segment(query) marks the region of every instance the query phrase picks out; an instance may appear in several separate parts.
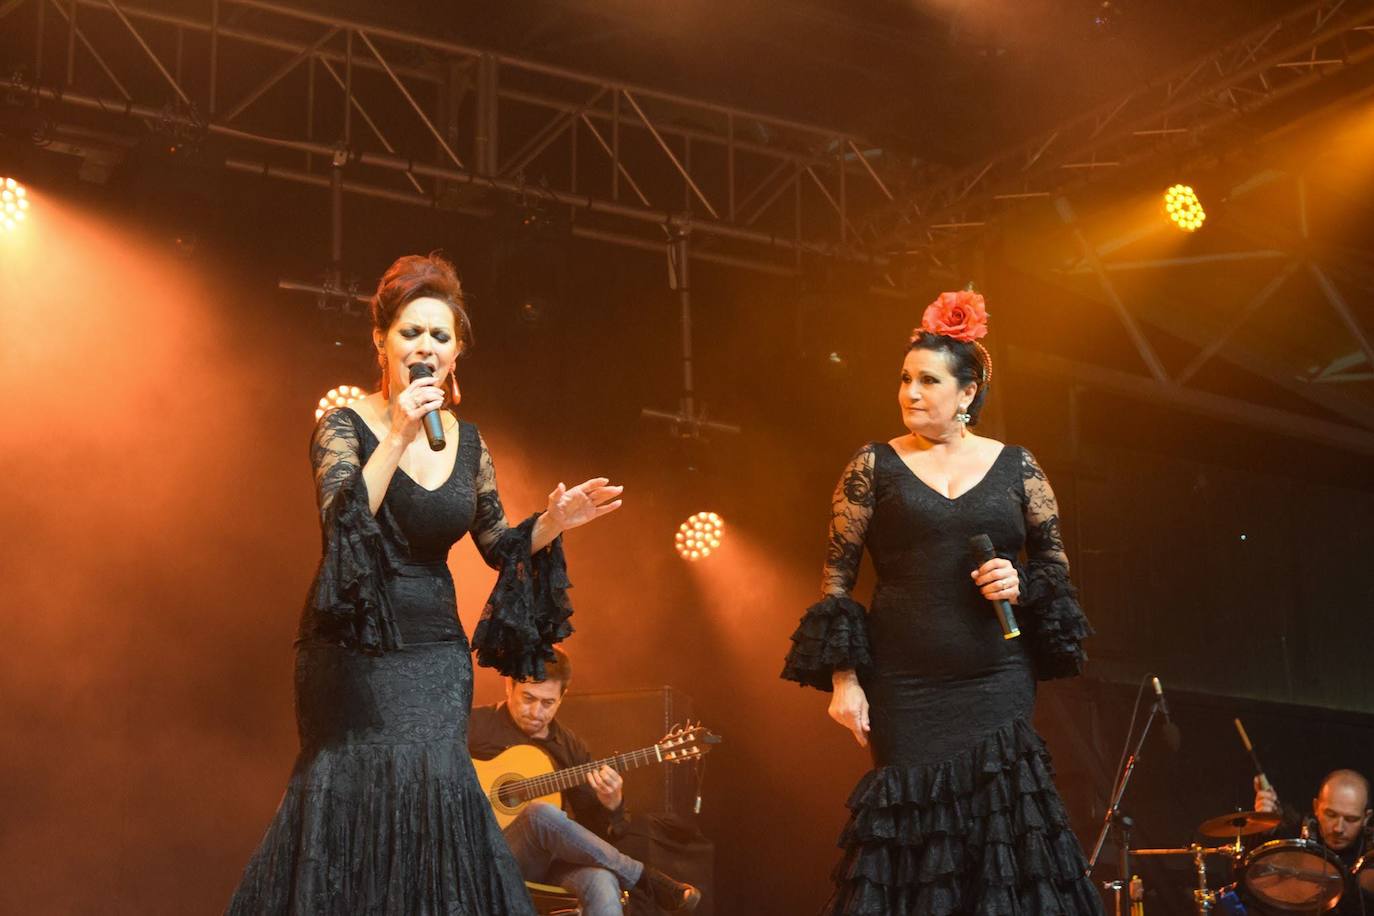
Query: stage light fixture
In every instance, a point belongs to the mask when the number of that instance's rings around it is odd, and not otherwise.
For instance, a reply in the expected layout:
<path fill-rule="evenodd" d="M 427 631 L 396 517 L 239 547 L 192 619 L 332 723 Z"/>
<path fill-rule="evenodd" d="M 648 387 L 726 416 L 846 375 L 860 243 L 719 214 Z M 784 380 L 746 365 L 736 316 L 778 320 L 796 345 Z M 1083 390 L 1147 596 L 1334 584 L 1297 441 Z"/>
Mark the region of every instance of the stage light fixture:
<path fill-rule="evenodd" d="M 25 187 L 14 179 L 6 177 L 0 179 L 0 224 L 6 231 L 12 231 L 25 221 L 30 205 Z"/>
<path fill-rule="evenodd" d="M 1164 204 L 1166 214 L 1181 231 L 1193 232 L 1201 227 L 1206 218 L 1206 214 L 1200 201 L 1191 186 L 1176 184 L 1165 191 Z"/>
<path fill-rule="evenodd" d="M 707 557 L 722 544 L 724 524 L 720 516 L 713 512 L 699 512 L 694 514 L 681 524 L 675 536 L 675 546 L 680 556 L 689 561 L 696 561 Z"/>
<path fill-rule="evenodd" d="M 357 386 L 343 385 L 329 390 L 324 397 L 320 398 L 315 414 L 315 419 L 318 421 L 326 411 L 332 408 L 348 406 L 363 399 L 366 393 Z"/>

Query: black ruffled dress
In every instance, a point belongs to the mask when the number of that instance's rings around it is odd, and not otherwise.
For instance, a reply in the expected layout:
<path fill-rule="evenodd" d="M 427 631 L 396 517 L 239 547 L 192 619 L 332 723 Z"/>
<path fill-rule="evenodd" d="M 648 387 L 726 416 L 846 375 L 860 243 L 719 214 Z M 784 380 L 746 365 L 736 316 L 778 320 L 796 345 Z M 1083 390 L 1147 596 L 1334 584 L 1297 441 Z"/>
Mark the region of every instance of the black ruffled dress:
<path fill-rule="evenodd" d="M 467 751 L 466 731 L 472 692 L 471 650 L 457 618 L 454 585 L 446 563 L 450 547 L 470 530 L 485 560 L 500 574 L 474 636 L 479 662 L 516 677 L 540 676 L 553 644 L 572 633 L 561 539 L 530 557 L 533 517 L 518 527 L 508 526 L 497 492 L 493 464 L 475 425 L 461 422 L 455 467 L 446 482 L 431 492 L 397 470 L 374 517 L 361 470 L 378 443 L 360 416 L 344 407 L 327 413 L 318 424 L 311 444 L 323 534 L 323 557 L 302 615 L 297 646 L 296 709 L 301 750 L 277 813 L 248 865 L 227 913 L 307 916 L 494 916 L 534 914 L 522 878 L 476 779 Z"/>
<path fill-rule="evenodd" d="M 1048 752 L 1030 724 L 1036 680 L 1076 675 L 1086 660 L 1080 643 L 1091 631 L 1071 588 L 1052 489 L 1029 451 L 1005 446 L 983 481 L 955 500 L 922 483 L 887 443 L 863 447 L 847 467 L 834 496 L 830 542 L 823 586 L 827 597 L 806 611 L 794 636 L 782 677 L 829 691 L 833 669 L 856 669 L 869 701 L 873 765 L 847 801 L 852 815 L 839 840 L 844 856 L 834 872 L 835 891 L 824 913 L 935 916 L 946 914 L 1101 914 L 1101 899 L 1084 873 L 1086 862 L 1054 786 Z M 999 556 L 1015 560 L 1024 547 L 1018 617 L 1023 637 L 1006 642 L 992 608 L 972 582 L 969 538 L 987 533 Z M 850 597 L 865 546 L 873 558 L 878 578 L 870 612 Z"/>

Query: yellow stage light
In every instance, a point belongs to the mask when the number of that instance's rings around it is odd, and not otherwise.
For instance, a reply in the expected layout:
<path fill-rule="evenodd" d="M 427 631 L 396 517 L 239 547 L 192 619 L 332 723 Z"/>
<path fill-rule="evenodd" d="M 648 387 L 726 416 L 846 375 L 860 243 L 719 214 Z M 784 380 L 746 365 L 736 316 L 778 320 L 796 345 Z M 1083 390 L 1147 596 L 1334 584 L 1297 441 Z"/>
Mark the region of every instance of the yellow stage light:
<path fill-rule="evenodd" d="M 1199 199 L 1191 186 L 1176 184 L 1165 191 L 1164 204 L 1166 214 L 1180 230 L 1191 233 L 1201 227 L 1206 218 L 1206 214 Z"/>
<path fill-rule="evenodd" d="M 318 421 L 328 409 L 347 406 L 364 398 L 366 393 L 357 386 L 345 385 L 330 389 L 319 401 L 314 415 Z"/>
<path fill-rule="evenodd" d="M 697 512 L 680 525 L 675 535 L 675 545 L 679 555 L 688 560 L 695 561 L 709 556 L 713 550 L 719 548 L 723 537 L 723 521 L 716 512 Z"/>
<path fill-rule="evenodd" d="M 25 221 L 30 205 L 25 187 L 13 178 L 0 178 L 0 226 L 7 231 L 12 231 Z"/>

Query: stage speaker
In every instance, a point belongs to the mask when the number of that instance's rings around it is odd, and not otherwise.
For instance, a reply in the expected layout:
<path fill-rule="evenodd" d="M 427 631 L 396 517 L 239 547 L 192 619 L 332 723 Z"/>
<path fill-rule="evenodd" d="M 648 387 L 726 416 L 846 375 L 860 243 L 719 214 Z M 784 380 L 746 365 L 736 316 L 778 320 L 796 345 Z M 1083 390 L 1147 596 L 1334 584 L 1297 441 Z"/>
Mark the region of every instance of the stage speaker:
<path fill-rule="evenodd" d="M 568 692 L 558 714 L 559 721 L 583 741 L 595 759 L 652 746 L 674 727 L 686 722 L 691 713 L 692 698 L 670 686 L 618 691 Z M 651 764 L 625 773 L 624 795 L 627 810 L 630 814 L 691 816 L 695 799 L 697 764 L 689 762 L 681 764 Z"/>

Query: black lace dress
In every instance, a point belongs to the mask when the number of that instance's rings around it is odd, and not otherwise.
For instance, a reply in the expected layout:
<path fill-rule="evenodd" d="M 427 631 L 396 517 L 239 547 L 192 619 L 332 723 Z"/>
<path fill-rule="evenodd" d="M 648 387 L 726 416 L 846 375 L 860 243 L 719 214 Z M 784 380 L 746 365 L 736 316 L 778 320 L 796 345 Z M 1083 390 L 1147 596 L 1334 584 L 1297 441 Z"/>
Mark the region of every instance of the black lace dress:
<path fill-rule="evenodd" d="M 361 469 L 379 443 L 359 415 L 345 407 L 325 414 L 315 429 L 312 451 L 323 536 L 323 557 L 301 618 L 295 675 L 296 709 L 301 749 L 280 806 L 228 907 L 228 913 L 306 916 L 405 916 L 534 914 L 524 884 L 469 762 L 466 735 L 472 688 L 471 654 L 456 613 L 455 591 L 446 561 L 451 546 L 470 530 L 485 560 L 501 572 L 474 636 L 479 662 L 518 677 L 540 675 L 553 643 L 572 633 L 561 539 L 530 557 L 533 517 L 518 527 L 508 527 L 496 488 L 493 464 L 476 427 L 460 422 L 456 461 L 447 481 L 431 492 L 397 469 L 374 517 Z"/>
<path fill-rule="evenodd" d="M 1049 755 L 1030 724 L 1036 680 L 1077 674 L 1085 658 L 1079 642 L 1091 632 L 1070 587 L 1054 497 L 1045 476 L 1027 450 L 1007 445 L 980 484 L 953 500 L 923 484 L 888 444 L 870 444 L 852 458 L 835 493 L 823 600 L 808 609 L 795 633 L 782 677 L 828 691 L 834 669 L 856 669 L 870 704 L 871 748 L 875 767 L 863 777 L 847 802 L 852 814 L 838 842 L 845 854 L 833 873 L 836 889 L 824 912 L 836 914 L 1100 914 L 1101 900 L 1084 874 L 1085 860 L 1053 783 Z M 1005 641 L 992 608 L 972 582 L 969 538 L 988 534 L 999 556 L 1015 560 L 1024 547 L 1018 619 L 1024 636 Z M 878 578 L 870 612 L 850 598 L 865 546 L 873 558 Z"/>

